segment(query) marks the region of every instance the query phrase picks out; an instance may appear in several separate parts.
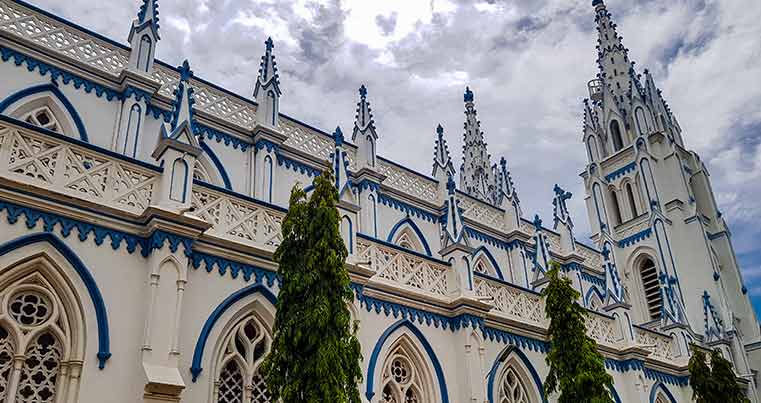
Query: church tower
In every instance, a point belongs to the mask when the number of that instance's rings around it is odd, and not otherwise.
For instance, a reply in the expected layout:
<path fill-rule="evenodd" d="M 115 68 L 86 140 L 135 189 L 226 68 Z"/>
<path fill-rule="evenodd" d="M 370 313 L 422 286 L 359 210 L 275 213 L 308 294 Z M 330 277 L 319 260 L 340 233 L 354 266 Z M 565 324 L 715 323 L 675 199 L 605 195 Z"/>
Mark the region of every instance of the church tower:
<path fill-rule="evenodd" d="M 709 173 L 697 153 L 685 148 L 680 127 L 649 72 L 638 74 L 614 22 L 603 0 L 594 0 L 598 38 L 598 76 L 588 84 L 590 98 L 584 101 L 583 141 L 587 150 L 588 163 L 582 175 L 586 190 L 586 202 L 594 241 L 617 268 L 617 273 L 607 273 L 621 279 L 624 303 L 631 305 L 635 324 L 657 329 L 680 339 L 680 349 L 686 352 L 690 343 L 701 341 L 720 349 L 732 360 L 739 375 L 752 380 L 752 372 L 746 347 L 761 341 L 759 326 L 743 283 L 731 242 L 731 234 L 717 206 L 711 187 Z"/>
<path fill-rule="evenodd" d="M 494 204 L 493 195 L 495 186 L 494 181 L 494 174 L 483 133 L 480 127 L 474 103 L 474 93 L 467 87 L 464 94 L 465 112 L 466 119 L 464 125 L 463 154 L 463 160 L 460 171 L 460 189 L 466 193 L 481 200 Z"/>

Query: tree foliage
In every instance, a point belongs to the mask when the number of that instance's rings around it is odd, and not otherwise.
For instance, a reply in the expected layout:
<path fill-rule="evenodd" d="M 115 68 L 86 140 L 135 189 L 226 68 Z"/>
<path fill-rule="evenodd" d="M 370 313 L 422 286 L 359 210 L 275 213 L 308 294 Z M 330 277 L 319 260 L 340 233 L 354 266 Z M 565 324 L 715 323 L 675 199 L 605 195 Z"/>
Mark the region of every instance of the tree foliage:
<path fill-rule="evenodd" d="M 282 283 L 278 297 L 272 350 L 261 367 L 273 400 L 285 403 L 315 403 L 320 402 L 361 403 L 358 386 L 362 382 L 361 361 L 361 347 L 356 335 L 358 326 L 352 322 L 347 305 L 354 300 L 347 269 L 344 264 L 348 253 L 340 234 L 339 225 L 340 218 L 336 206 L 338 198 L 331 172 L 324 172 L 314 180 L 314 190 L 310 198 L 297 186 L 291 192 L 289 210 L 282 224 L 283 241 L 275 252 L 274 259 L 278 264 Z"/>
<path fill-rule="evenodd" d="M 545 300 L 545 313 L 550 322 L 548 330 L 550 346 L 546 361 L 550 368 L 544 383 L 545 394 L 549 395 L 559 390 L 558 403 L 613 403 L 609 390 L 613 387 L 613 378 L 605 371 L 604 358 L 598 351 L 595 341 L 586 335 L 586 309 L 577 303 L 580 293 L 573 288 L 570 280 L 559 275 L 560 265 L 553 261 L 547 275 L 549 282 L 542 294 Z"/>
<path fill-rule="evenodd" d="M 710 368 L 704 351 L 697 348 L 693 348 L 693 354 L 689 362 L 688 367 L 690 375 L 690 382 L 693 389 L 693 396 L 697 403 L 711 403 L 715 402 L 730 403 L 745 403 L 750 401 L 745 396 L 737 381 L 736 377 L 731 364 L 728 360 L 724 359 L 718 350 L 711 351 L 710 356 Z"/>

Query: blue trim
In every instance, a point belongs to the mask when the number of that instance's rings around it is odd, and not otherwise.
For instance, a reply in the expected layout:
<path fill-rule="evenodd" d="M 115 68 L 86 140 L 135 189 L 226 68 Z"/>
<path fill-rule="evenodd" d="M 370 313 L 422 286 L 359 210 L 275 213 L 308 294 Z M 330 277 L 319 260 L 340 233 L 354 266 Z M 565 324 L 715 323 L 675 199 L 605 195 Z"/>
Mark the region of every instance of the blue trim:
<path fill-rule="evenodd" d="M 625 248 L 632 245 L 636 244 L 641 241 L 650 237 L 652 233 L 652 228 L 647 228 L 643 230 L 619 241 L 618 242 L 618 247 Z"/>
<path fill-rule="evenodd" d="M 215 265 L 220 276 L 225 276 L 229 270 L 232 279 L 237 279 L 242 272 L 244 281 L 249 282 L 253 278 L 256 284 L 265 284 L 271 288 L 277 283 L 278 287 L 282 287 L 281 279 L 275 271 L 234 261 L 197 251 L 193 251 L 191 255 L 191 264 L 194 269 L 199 269 L 202 262 L 204 263 L 205 270 L 209 273 L 213 272 Z"/>
<path fill-rule="evenodd" d="M 64 106 L 67 112 L 74 123 L 77 129 L 80 140 L 87 142 L 89 141 L 86 129 L 75 107 L 60 90 L 55 84 L 43 84 L 26 88 L 15 93 L 5 98 L 0 104 L 0 113 L 4 113 L 7 107 L 8 107 L 14 103 L 32 95 L 49 92 L 53 94 Z"/>
<path fill-rule="evenodd" d="M 276 159 L 279 166 L 285 166 L 286 169 L 290 169 L 298 173 L 305 175 L 309 177 L 315 177 L 319 176 L 322 172 L 322 170 L 313 167 L 307 164 L 285 156 L 276 151 Z"/>
<path fill-rule="evenodd" d="M 288 211 L 287 209 L 258 199 L 253 198 L 249 196 L 211 184 L 205 182 L 199 181 L 194 181 L 195 184 L 220 192 L 233 197 L 239 198 L 245 201 L 251 202 L 262 206 L 282 212 L 287 213 Z"/>
<path fill-rule="evenodd" d="M 103 369 L 107 360 L 111 358 L 108 320 L 106 307 L 102 296 L 96 282 L 87 268 L 77 255 L 62 241 L 52 234 L 45 232 L 22 236 L 0 245 L 0 257 L 14 250 L 33 244 L 41 242 L 47 242 L 57 250 L 69 263 L 74 268 L 86 287 L 95 311 L 98 333 L 98 340 L 99 344 L 97 356 L 99 363 L 99 368 Z"/>
<path fill-rule="evenodd" d="M 661 381 L 654 384 L 651 390 L 650 397 L 650 403 L 655 403 L 659 389 L 662 390 L 671 403 L 677 403 L 677 401 L 671 393 L 665 386 Z"/>
<path fill-rule="evenodd" d="M 636 167 L 636 162 L 632 162 L 612 172 L 605 176 L 606 181 L 610 182 L 614 180 L 620 176 L 627 174 L 627 173 L 633 171 Z"/>
<path fill-rule="evenodd" d="M 373 390 L 375 369 L 379 355 L 386 341 L 394 332 L 403 327 L 407 327 L 418 340 L 424 348 L 433 366 L 438 382 L 442 403 L 449 403 L 448 393 L 444 376 L 441 366 L 432 347 L 420 330 L 411 322 L 406 319 L 402 319 L 385 330 L 376 343 L 371 356 L 368 368 L 366 394 L 368 401 L 372 401 L 372 399 L 375 394 Z"/>
<path fill-rule="evenodd" d="M 482 273 L 474 272 L 474 276 L 483 278 L 500 283 L 501 284 L 519 289 L 524 292 L 539 296 L 542 294 L 534 290 L 529 289 L 516 284 L 511 283 L 505 280 L 496 278 Z"/>
<path fill-rule="evenodd" d="M 528 369 L 541 398 L 543 403 L 547 402 L 544 392 L 543 384 L 536 370 L 533 366 L 530 361 L 522 351 L 514 346 L 507 346 L 498 356 L 493 364 L 488 376 L 487 388 L 487 394 L 489 403 L 494 403 L 494 381 L 500 366 L 504 363 L 513 352 L 525 366 Z"/>
<path fill-rule="evenodd" d="M 224 167 L 219 159 L 213 151 L 205 142 L 201 141 L 200 143 L 200 147 L 209 157 L 217 169 L 223 181 L 224 185 L 227 190 L 232 190 L 231 182 L 227 173 Z"/>
<path fill-rule="evenodd" d="M 604 303 L 605 299 L 603 294 L 599 291 L 595 285 L 592 285 L 588 290 L 584 298 L 584 306 L 588 308 L 589 306 L 589 301 L 591 296 L 593 292 L 600 298 L 600 303 Z"/>
<path fill-rule="evenodd" d="M 378 196 L 378 202 L 385 205 L 401 211 L 409 215 L 417 217 L 433 223 L 438 223 L 440 220 L 438 214 L 432 213 L 387 195 L 379 193 Z"/>
<path fill-rule="evenodd" d="M 432 257 L 432 254 L 430 248 L 426 239 L 422 232 L 416 224 L 409 218 L 411 217 L 406 217 L 395 224 L 388 236 L 386 242 L 388 243 L 392 243 L 397 231 L 401 229 L 404 225 L 408 225 L 414 232 L 418 238 L 423 247 L 426 254 L 430 257 Z"/>
<path fill-rule="evenodd" d="M 475 260 L 480 253 L 484 254 L 488 259 L 494 268 L 500 280 L 504 280 L 504 277 L 499 265 L 496 260 L 488 249 L 483 246 L 481 246 L 475 250 L 472 255 Z"/>
<path fill-rule="evenodd" d="M 516 239 L 512 240 L 508 242 L 504 241 L 493 236 L 482 232 L 473 228 L 466 226 L 464 229 L 467 234 L 471 237 L 485 243 L 498 248 L 509 251 L 513 249 L 518 246 L 525 246 L 522 240 Z"/>
<path fill-rule="evenodd" d="M 201 365 L 203 357 L 204 349 L 210 333 L 212 331 L 215 324 L 222 314 L 234 304 L 247 296 L 258 293 L 263 295 L 273 306 L 276 304 L 276 296 L 269 290 L 260 284 L 253 284 L 235 292 L 229 296 L 217 306 L 207 319 L 196 342 L 190 370 L 192 377 L 192 381 L 195 382 L 203 369 Z"/>
<path fill-rule="evenodd" d="M 608 388 L 609 391 L 614 400 L 615 403 L 622 403 L 621 399 L 614 386 L 610 386 L 612 387 Z"/>
<path fill-rule="evenodd" d="M 351 220 L 348 215 L 344 215 L 341 220 L 345 219 L 348 223 L 349 226 L 348 231 L 349 231 L 348 236 L 348 240 L 349 244 L 347 247 L 349 254 L 353 254 L 353 224 Z"/>
<path fill-rule="evenodd" d="M 390 247 L 399 251 L 417 256 L 427 260 L 431 260 L 439 264 L 450 266 L 450 263 L 422 253 L 404 248 L 392 243 L 379 239 L 373 237 L 369 235 L 357 232 L 358 238 L 363 238 L 373 242 L 378 243 Z"/>

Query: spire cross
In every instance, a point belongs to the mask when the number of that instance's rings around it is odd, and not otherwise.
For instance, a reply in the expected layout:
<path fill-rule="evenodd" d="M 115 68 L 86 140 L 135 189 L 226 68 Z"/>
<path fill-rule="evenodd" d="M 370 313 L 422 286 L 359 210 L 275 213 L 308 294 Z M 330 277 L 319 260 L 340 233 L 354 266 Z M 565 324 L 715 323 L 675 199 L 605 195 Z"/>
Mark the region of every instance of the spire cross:
<path fill-rule="evenodd" d="M 274 43 L 271 37 L 268 37 L 266 41 L 265 42 L 266 48 L 266 52 L 271 52 L 274 47 Z"/>
<path fill-rule="evenodd" d="M 180 81 L 188 81 L 192 76 L 193 78 L 193 72 L 190 67 L 188 60 L 187 59 L 183 61 L 183 63 L 179 68 L 180 77 Z"/>
<path fill-rule="evenodd" d="M 337 147 L 338 146 L 339 147 L 343 145 L 344 140 L 344 136 L 340 127 L 337 126 L 332 136 Z"/>

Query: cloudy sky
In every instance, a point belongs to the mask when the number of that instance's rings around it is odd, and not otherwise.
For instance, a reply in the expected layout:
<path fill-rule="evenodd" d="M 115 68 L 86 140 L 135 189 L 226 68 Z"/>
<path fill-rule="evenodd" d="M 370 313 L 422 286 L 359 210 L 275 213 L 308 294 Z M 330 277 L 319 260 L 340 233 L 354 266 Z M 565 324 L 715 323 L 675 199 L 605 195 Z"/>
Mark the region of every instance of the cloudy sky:
<path fill-rule="evenodd" d="M 283 92 L 282 112 L 328 131 L 340 124 L 348 132 L 352 126 L 358 86 L 366 83 L 379 131 L 379 152 L 386 157 L 430 174 L 435 125 L 441 123 L 447 131 L 449 147 L 460 166 L 463 113 L 462 94 L 466 84 L 475 92 L 477 108 L 494 162 L 501 156 L 507 157 L 527 216 L 551 217 L 552 186 L 557 183 L 573 192 L 572 207 L 580 235 L 586 240 L 588 229 L 584 208 L 582 183 L 578 175 L 586 161 L 581 135 L 581 100 L 586 96 L 586 82 L 596 74 L 594 16 L 590 0 L 383 0 L 160 0 L 161 30 L 158 58 L 177 66 L 187 57 L 197 75 L 245 96 L 251 95 L 265 38 L 273 36 Z M 701 155 L 710 170 L 717 199 L 732 229 L 734 245 L 757 310 L 761 313 L 761 122 L 761 3 L 757 0 L 607 0 L 608 5 L 639 69 L 649 68 L 683 127 L 685 143 Z M 140 1 L 32 0 L 34 4 L 124 43 Z"/>

